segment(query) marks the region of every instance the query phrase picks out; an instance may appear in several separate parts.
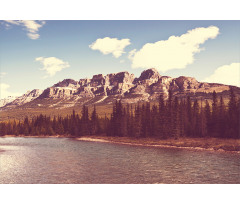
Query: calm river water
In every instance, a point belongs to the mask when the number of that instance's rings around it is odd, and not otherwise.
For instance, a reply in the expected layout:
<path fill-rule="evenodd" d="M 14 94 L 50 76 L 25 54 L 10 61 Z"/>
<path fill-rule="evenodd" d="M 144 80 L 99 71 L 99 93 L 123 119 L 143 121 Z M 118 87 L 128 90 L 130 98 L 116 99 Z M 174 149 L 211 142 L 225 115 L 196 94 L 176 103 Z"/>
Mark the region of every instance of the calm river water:
<path fill-rule="evenodd" d="M 91 183 L 95 184 L 100 183 L 142 183 L 240 183 L 240 155 L 238 154 L 201 151 L 195 151 L 135 146 L 94 142 L 80 141 L 64 138 L 0 138 L 0 183 L 76 183 L 80 184 L 85 183 Z"/>

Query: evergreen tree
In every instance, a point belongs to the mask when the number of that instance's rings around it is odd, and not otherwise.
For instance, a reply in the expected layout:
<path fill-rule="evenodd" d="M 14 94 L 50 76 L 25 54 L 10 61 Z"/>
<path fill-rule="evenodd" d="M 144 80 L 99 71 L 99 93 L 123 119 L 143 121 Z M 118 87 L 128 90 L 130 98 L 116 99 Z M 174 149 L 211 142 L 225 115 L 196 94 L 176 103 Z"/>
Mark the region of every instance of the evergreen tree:
<path fill-rule="evenodd" d="M 81 129 L 80 132 L 81 130 L 81 135 L 89 135 L 90 133 L 89 117 L 88 112 L 88 108 L 84 105 L 82 109 L 81 125 Z"/>
<path fill-rule="evenodd" d="M 1 123 L 0 130 L 1 137 L 2 136 L 7 135 L 7 128 L 6 123 Z"/>
<path fill-rule="evenodd" d="M 219 127 L 218 125 L 219 123 L 218 118 L 219 120 L 218 104 L 217 95 L 215 91 L 213 93 L 212 113 L 212 117 L 211 118 L 212 122 L 212 126 L 210 132 L 212 136 L 213 137 L 217 137 L 218 135 L 218 131 Z"/>
<path fill-rule="evenodd" d="M 133 108 L 131 104 L 131 111 L 129 115 L 129 119 L 127 125 L 128 123 L 128 136 L 133 137 L 134 135 L 135 127 L 135 123 L 134 119 Z"/>
<path fill-rule="evenodd" d="M 140 110 L 140 106 L 139 104 L 135 107 L 135 111 L 134 124 L 134 136 L 136 137 L 140 137 L 141 135 L 141 115 Z"/>
<path fill-rule="evenodd" d="M 157 128 L 158 133 L 158 137 L 163 139 L 167 137 L 166 128 L 167 130 L 166 126 L 167 122 L 166 117 L 166 109 L 163 97 L 163 95 L 160 95 L 159 99 L 159 103 L 158 120 L 158 124 L 159 124 Z"/>
<path fill-rule="evenodd" d="M 222 95 L 220 98 L 219 112 L 219 116 L 218 121 L 219 122 L 218 127 L 219 127 L 218 132 L 218 136 L 222 138 L 224 138 L 226 133 L 225 134 L 226 128 L 226 109 L 224 103 Z"/>
<path fill-rule="evenodd" d="M 147 132 L 146 128 L 147 130 L 146 123 L 146 113 L 145 104 L 142 104 L 142 107 L 140 109 L 140 119 L 141 123 L 140 128 L 141 126 L 141 131 L 140 136 L 142 137 L 146 137 L 146 130 Z"/>
<path fill-rule="evenodd" d="M 186 117 L 185 110 L 185 104 L 183 99 L 180 99 L 179 106 L 179 128 L 180 132 L 179 133 L 179 137 L 183 137 L 185 136 L 184 127 Z"/>
<path fill-rule="evenodd" d="M 204 111 L 206 119 L 206 136 L 209 137 L 210 135 L 212 123 L 211 122 L 211 111 L 210 106 L 207 100 L 206 101 L 206 102 Z"/>
<path fill-rule="evenodd" d="M 199 136 L 204 137 L 206 137 L 207 133 L 207 126 L 206 113 L 203 108 L 203 102 L 201 97 L 201 102 L 200 117 L 200 123 L 199 128 L 200 126 L 200 132 Z"/>
<path fill-rule="evenodd" d="M 175 97 L 173 107 L 173 113 L 172 115 L 173 119 L 172 117 L 173 122 L 172 131 L 172 137 L 176 139 L 180 137 L 181 130 L 180 129 L 180 114 L 179 116 L 180 111 L 178 99 L 179 98 Z"/>
<path fill-rule="evenodd" d="M 121 122 L 121 134 L 119 135 L 126 137 L 128 133 L 127 130 L 127 115 L 126 110 L 127 109 L 123 108 L 123 112 Z"/>
<path fill-rule="evenodd" d="M 151 123 L 152 118 L 151 116 L 151 112 L 150 103 L 149 102 L 145 104 L 147 105 L 143 105 L 142 116 L 142 126 L 143 126 L 145 127 L 141 129 L 143 129 L 143 137 L 147 137 L 151 136 L 151 128 L 152 130 Z"/>
<path fill-rule="evenodd" d="M 157 138 L 159 134 L 158 129 L 159 131 L 159 119 L 158 121 L 159 117 L 158 108 L 156 105 L 153 105 L 151 113 L 150 112 L 151 118 L 151 123 L 150 136 Z"/>
<path fill-rule="evenodd" d="M 237 102 L 236 96 L 234 92 L 233 87 L 231 87 L 230 92 L 230 100 L 228 104 L 228 137 L 235 138 L 240 138 L 239 127 L 239 114 Z"/>
<path fill-rule="evenodd" d="M 29 135 L 29 121 L 27 116 L 24 120 L 23 130 L 23 134 L 27 136 Z"/>
<path fill-rule="evenodd" d="M 94 108 L 91 116 L 91 134 L 94 135 L 98 133 L 99 133 L 99 122 L 96 110 L 96 106 L 94 104 Z"/>
<path fill-rule="evenodd" d="M 173 95 L 172 90 L 169 89 L 168 95 L 167 106 L 166 121 L 166 125 L 165 127 L 168 134 L 167 137 L 172 137 L 173 135 L 174 122 L 173 115 L 174 115 L 173 112 L 173 103 L 172 99 Z"/>
<path fill-rule="evenodd" d="M 186 111 L 187 111 L 186 115 L 187 113 L 186 117 L 187 116 L 186 124 L 185 129 L 186 127 L 186 134 L 189 138 L 190 137 L 193 135 L 193 130 L 192 121 L 193 123 L 192 116 L 192 105 L 191 100 L 189 95 L 187 98 Z"/>

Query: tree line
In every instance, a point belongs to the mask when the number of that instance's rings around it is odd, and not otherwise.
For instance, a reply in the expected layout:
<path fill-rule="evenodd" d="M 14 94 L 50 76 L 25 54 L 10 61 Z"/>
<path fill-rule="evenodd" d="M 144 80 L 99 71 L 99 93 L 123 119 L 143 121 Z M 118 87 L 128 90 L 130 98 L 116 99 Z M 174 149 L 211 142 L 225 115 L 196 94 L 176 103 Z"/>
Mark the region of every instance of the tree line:
<path fill-rule="evenodd" d="M 210 104 L 208 100 L 196 100 L 192 101 L 189 96 L 185 99 L 175 98 L 170 90 L 166 102 L 161 94 L 158 104 L 151 105 L 149 102 L 143 104 L 131 105 L 126 105 L 122 104 L 121 100 L 115 102 L 112 113 L 110 118 L 105 116 L 104 118 L 98 116 L 95 105 L 91 114 L 89 114 L 88 107 L 83 105 L 81 114 L 77 114 L 73 109 L 73 113 L 65 117 L 59 116 L 52 118 L 42 114 L 30 120 L 27 116 L 23 121 L 0 122 L 0 135 L 57 135 L 66 135 L 76 137 L 87 135 L 95 135 L 104 134 L 108 136 L 131 137 L 142 138 L 149 137 L 162 139 L 188 137 L 195 137 L 234 138 L 240 138 L 240 99 L 238 99 L 231 88 L 229 102 L 225 104 L 222 97 L 218 98 L 215 90 L 212 94 L 212 100 Z"/>

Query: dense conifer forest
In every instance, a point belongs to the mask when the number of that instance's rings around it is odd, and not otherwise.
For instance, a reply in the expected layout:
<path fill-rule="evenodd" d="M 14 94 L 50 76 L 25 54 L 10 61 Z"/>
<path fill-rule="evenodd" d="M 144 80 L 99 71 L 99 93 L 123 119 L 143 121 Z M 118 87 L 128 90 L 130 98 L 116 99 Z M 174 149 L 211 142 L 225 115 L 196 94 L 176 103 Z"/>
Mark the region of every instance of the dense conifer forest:
<path fill-rule="evenodd" d="M 122 104 L 121 100 L 116 101 L 113 106 L 113 110 L 110 119 L 109 117 L 99 118 L 95 106 L 92 113 L 88 113 L 88 106 L 83 106 L 80 115 L 73 110 L 72 114 L 65 117 L 57 116 L 51 118 L 43 114 L 31 119 L 27 117 L 22 121 L 18 121 L 4 122 L 0 123 L 0 135 L 27 135 L 35 136 L 50 135 L 62 135 L 76 137 L 91 135 L 101 135 L 125 137 L 145 138 L 145 137 L 162 139 L 188 137 L 192 137 L 236 138 L 240 138 L 240 101 L 231 88 L 229 102 L 225 105 L 222 97 L 217 97 L 216 92 L 213 92 L 211 105 L 208 101 L 198 100 L 192 101 L 190 97 L 183 99 L 179 99 L 173 96 L 170 90 L 167 101 L 164 101 L 163 96 L 160 96 L 158 105 L 150 106 L 150 103 L 131 105 L 126 105 Z"/>

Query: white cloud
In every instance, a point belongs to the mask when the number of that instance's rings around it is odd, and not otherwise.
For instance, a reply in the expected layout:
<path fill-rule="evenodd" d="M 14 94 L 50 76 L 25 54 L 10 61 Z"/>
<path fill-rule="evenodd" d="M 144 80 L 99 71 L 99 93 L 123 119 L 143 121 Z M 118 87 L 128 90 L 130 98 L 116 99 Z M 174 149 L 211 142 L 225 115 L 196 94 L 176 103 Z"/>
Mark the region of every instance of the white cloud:
<path fill-rule="evenodd" d="M 203 81 L 213 83 L 222 83 L 222 84 L 238 86 L 240 87 L 240 63 L 233 63 L 229 65 L 224 65 L 216 69 L 212 75 L 208 77 L 201 81 Z"/>
<path fill-rule="evenodd" d="M 4 83 L 0 83 L 0 99 L 7 98 L 5 97 L 12 96 L 20 96 L 21 94 L 22 93 L 10 92 L 8 90 L 10 87 L 10 85 Z"/>
<path fill-rule="evenodd" d="M 70 67 L 69 63 L 68 62 L 64 62 L 64 61 L 55 57 L 50 57 L 46 58 L 42 57 L 39 57 L 34 60 L 41 62 L 43 66 L 44 67 L 40 70 L 45 70 L 47 74 L 45 77 L 45 78 L 49 76 L 50 76 L 50 77 L 55 75 L 57 71 L 58 72 L 61 71 L 63 69 Z"/>
<path fill-rule="evenodd" d="M 4 77 L 7 73 L 5 72 L 0 72 L 0 78 Z"/>
<path fill-rule="evenodd" d="M 7 28 L 8 28 L 10 24 L 15 25 L 21 26 L 25 28 L 27 31 L 27 35 L 29 38 L 34 40 L 39 38 L 41 36 L 38 33 L 39 29 L 45 24 L 45 21 L 41 21 L 27 20 L 15 20 L 17 21 L 11 20 L 5 20 L 6 24 L 5 24 Z"/>
<path fill-rule="evenodd" d="M 37 39 L 41 36 L 39 34 L 35 33 L 27 33 L 27 35 L 29 38 L 35 40 L 33 39 Z"/>
<path fill-rule="evenodd" d="M 131 44 L 129 39 L 125 39 L 119 40 L 116 38 L 112 38 L 107 37 L 103 38 L 100 38 L 98 39 L 90 45 L 88 46 L 93 50 L 98 50 L 105 55 L 110 54 L 111 54 L 116 58 L 120 57 L 124 52 L 125 47 Z"/>
<path fill-rule="evenodd" d="M 199 46 L 209 39 L 214 39 L 219 34 L 219 30 L 216 26 L 211 26 L 206 28 L 202 27 L 191 30 L 184 34 L 180 36 L 169 36 L 168 40 L 164 40 L 153 43 L 148 43 L 143 46 L 139 51 L 133 50 L 129 53 L 129 57 L 132 61 L 132 68 L 147 68 L 154 67 L 163 72 L 174 69 L 184 69 L 188 64 L 192 64 L 194 61 L 194 55 L 202 50 Z"/>
<path fill-rule="evenodd" d="M 130 51 L 128 57 L 128 59 L 133 60 L 133 58 L 137 51 L 138 50 L 134 49 Z"/>

